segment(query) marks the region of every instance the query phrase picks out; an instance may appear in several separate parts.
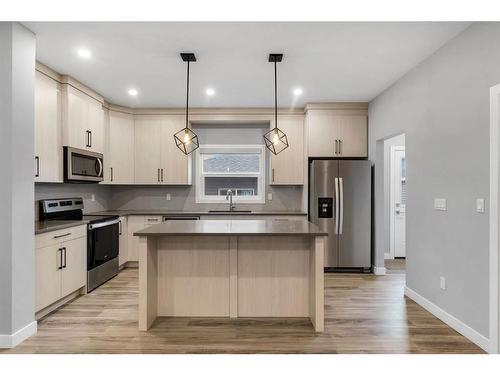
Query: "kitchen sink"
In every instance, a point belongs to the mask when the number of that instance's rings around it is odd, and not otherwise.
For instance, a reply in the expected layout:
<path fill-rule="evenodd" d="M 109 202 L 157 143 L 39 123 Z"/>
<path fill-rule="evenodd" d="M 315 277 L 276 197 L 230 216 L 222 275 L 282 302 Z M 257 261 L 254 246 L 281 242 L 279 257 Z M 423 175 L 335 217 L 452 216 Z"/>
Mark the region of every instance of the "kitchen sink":
<path fill-rule="evenodd" d="M 253 211 L 249 210 L 235 210 L 229 211 L 231 210 L 209 210 L 208 213 L 213 213 L 230 214 L 248 213 L 250 213 Z"/>

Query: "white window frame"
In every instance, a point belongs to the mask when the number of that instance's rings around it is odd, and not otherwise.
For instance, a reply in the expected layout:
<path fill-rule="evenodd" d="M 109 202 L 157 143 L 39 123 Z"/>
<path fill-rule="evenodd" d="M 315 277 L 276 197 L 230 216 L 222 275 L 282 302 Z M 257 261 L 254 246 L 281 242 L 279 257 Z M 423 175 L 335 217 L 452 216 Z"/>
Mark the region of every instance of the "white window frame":
<path fill-rule="evenodd" d="M 202 154 L 235 153 L 241 154 L 248 153 L 259 153 L 259 173 L 234 173 L 239 177 L 258 177 L 258 196 L 233 196 L 233 204 L 243 203 L 246 204 L 261 204 L 265 203 L 265 160 L 266 156 L 264 146 L 259 144 L 251 145 L 223 145 L 213 144 L 200 146 L 195 152 L 196 162 L 195 179 L 196 203 L 216 203 L 218 204 L 226 202 L 226 196 L 207 196 L 204 194 L 205 190 L 204 177 L 208 176 L 215 177 L 228 177 L 232 173 L 208 173 L 204 174 L 202 171 Z"/>

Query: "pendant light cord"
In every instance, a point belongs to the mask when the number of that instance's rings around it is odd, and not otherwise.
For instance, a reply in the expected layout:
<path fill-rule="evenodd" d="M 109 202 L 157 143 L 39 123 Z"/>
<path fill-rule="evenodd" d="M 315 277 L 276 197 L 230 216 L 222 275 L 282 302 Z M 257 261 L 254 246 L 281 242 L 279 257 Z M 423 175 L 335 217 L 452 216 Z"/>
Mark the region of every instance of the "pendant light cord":
<path fill-rule="evenodd" d="M 275 99 L 275 130 L 277 127 L 277 63 L 275 58 L 274 62 L 275 78 Z"/>
<path fill-rule="evenodd" d="M 187 78 L 186 103 L 186 126 L 184 127 L 188 128 L 188 124 L 189 106 L 189 88 L 190 70 L 190 62 L 188 59 L 187 64 Z"/>

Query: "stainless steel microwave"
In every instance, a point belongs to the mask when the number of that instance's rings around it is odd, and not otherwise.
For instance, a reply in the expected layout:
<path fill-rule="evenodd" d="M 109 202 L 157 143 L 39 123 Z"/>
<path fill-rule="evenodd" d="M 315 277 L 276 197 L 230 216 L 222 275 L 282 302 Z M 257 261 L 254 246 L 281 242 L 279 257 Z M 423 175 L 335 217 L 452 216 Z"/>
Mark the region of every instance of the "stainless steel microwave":
<path fill-rule="evenodd" d="M 95 183 L 103 181 L 103 154 L 98 153 L 66 146 L 63 148 L 64 156 L 64 181 L 68 182 Z"/>

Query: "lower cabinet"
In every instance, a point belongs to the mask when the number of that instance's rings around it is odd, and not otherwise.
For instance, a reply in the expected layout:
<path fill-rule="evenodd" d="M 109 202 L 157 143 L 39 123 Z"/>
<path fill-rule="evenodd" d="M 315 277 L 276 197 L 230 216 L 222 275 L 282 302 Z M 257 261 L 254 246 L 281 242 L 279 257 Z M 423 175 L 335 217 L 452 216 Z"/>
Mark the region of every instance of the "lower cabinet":
<path fill-rule="evenodd" d="M 121 266 L 128 261 L 128 221 L 126 216 L 121 216 L 119 219 L 119 266 Z"/>
<path fill-rule="evenodd" d="M 146 246 L 146 238 L 142 237 L 134 236 L 133 233 L 148 227 L 162 222 L 162 216 L 156 215 L 150 215 L 146 216 L 140 215 L 128 215 L 128 239 L 129 237 L 128 246 L 128 261 L 132 261 L 137 262 L 139 259 L 139 250 L 141 246 Z"/>
<path fill-rule="evenodd" d="M 36 240 L 37 246 L 35 250 L 36 290 L 36 297 L 35 308 L 37 312 L 49 306 L 86 285 L 86 272 L 87 248 L 86 233 L 82 230 L 68 231 L 64 233 L 57 232 L 45 233 L 35 237 L 44 236 Z"/>

